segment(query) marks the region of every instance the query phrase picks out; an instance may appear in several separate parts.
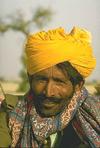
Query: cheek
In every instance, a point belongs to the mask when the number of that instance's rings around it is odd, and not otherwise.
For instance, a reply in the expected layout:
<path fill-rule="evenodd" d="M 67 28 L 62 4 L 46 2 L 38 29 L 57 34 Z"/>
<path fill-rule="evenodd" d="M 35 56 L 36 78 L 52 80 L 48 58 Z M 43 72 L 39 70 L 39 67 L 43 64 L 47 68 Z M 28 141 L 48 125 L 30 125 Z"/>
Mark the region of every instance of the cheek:
<path fill-rule="evenodd" d="M 61 94 L 59 95 L 63 97 L 61 98 L 65 98 L 70 96 L 73 92 L 73 86 L 71 85 L 69 86 L 65 87 L 67 86 L 65 86 L 61 88 L 60 89 L 59 93 Z"/>

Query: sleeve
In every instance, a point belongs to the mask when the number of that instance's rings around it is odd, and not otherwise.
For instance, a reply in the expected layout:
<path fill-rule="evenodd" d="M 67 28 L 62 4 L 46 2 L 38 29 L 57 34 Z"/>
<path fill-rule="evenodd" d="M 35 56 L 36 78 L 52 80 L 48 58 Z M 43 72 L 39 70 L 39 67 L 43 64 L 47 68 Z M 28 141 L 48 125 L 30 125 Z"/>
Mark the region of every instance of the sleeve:
<path fill-rule="evenodd" d="M 0 147 L 9 147 L 11 142 L 11 139 L 8 126 L 7 123 L 7 113 L 4 111 L 0 111 Z"/>
<path fill-rule="evenodd" d="M 7 94 L 6 96 L 6 100 L 5 98 L 1 103 L 0 108 L 0 148 L 2 147 L 6 147 L 6 148 L 10 146 L 11 142 L 11 138 L 9 129 L 8 124 L 8 114 L 7 114 L 9 110 L 12 110 L 16 105 L 18 101 L 18 96 L 14 96 L 14 95 Z"/>

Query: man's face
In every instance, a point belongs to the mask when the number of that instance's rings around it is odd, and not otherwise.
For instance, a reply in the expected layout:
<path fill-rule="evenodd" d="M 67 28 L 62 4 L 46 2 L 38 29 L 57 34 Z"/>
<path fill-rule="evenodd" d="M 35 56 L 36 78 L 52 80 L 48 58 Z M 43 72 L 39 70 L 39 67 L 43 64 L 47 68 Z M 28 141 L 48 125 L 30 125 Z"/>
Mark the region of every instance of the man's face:
<path fill-rule="evenodd" d="M 54 66 L 47 69 L 37 73 L 33 76 L 31 86 L 32 86 L 32 90 L 34 95 L 34 101 L 35 107 L 37 111 L 41 116 L 48 117 L 53 116 L 61 112 L 64 108 L 69 102 L 70 99 L 73 95 L 74 90 L 71 82 L 68 77 L 67 73 L 66 71 L 66 75 L 60 68 L 56 67 L 58 66 Z"/>

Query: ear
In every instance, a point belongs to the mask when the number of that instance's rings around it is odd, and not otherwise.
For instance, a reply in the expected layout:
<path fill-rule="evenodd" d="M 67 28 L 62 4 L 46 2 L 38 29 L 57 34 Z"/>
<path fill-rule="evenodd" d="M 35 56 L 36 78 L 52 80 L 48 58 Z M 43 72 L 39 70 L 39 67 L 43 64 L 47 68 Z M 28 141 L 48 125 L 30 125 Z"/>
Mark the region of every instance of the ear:
<path fill-rule="evenodd" d="M 27 73 L 29 83 L 30 89 L 31 90 L 32 86 L 31 88 L 32 76 Z"/>
<path fill-rule="evenodd" d="M 75 86 L 75 91 L 81 91 L 82 88 L 84 83 L 83 82 L 82 80 L 80 83 Z"/>
<path fill-rule="evenodd" d="M 31 83 L 32 77 L 32 76 L 27 73 L 28 78 L 29 82 L 30 83 Z"/>

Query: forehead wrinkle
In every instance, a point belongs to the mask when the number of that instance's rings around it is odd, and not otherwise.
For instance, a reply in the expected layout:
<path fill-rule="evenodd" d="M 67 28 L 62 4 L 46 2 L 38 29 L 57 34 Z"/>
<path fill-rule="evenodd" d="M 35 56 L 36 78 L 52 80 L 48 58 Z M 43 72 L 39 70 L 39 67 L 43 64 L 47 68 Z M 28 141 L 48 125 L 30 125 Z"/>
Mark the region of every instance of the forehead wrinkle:
<path fill-rule="evenodd" d="M 67 71 L 64 69 L 62 69 L 56 65 L 55 67 L 56 67 L 58 73 L 57 73 L 59 78 L 65 79 L 65 80 L 69 80 L 69 77 Z M 61 77 L 59 77 L 59 76 L 60 76 Z"/>
<path fill-rule="evenodd" d="M 68 80 L 68 76 L 66 72 L 66 75 L 65 72 L 63 70 L 56 66 L 53 66 L 49 68 L 44 70 L 37 73 L 36 76 L 42 76 L 48 78 L 54 78 L 55 79 L 56 78 L 66 80 Z"/>

